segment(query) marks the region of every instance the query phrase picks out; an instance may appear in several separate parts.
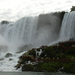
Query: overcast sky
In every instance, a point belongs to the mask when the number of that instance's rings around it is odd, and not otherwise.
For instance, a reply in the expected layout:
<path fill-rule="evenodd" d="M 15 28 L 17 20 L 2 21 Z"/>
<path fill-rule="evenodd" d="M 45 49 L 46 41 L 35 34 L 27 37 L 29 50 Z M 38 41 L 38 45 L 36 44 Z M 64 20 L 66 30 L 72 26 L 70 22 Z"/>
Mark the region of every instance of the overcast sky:
<path fill-rule="evenodd" d="M 70 9 L 74 4 L 75 6 L 75 0 L 0 0 L 0 21 L 5 20 L 15 21 L 21 18 L 22 17 L 26 16 L 37 15 L 41 13 L 47 13 L 56 11 L 60 11 L 65 10 L 66 11 L 70 11 Z"/>

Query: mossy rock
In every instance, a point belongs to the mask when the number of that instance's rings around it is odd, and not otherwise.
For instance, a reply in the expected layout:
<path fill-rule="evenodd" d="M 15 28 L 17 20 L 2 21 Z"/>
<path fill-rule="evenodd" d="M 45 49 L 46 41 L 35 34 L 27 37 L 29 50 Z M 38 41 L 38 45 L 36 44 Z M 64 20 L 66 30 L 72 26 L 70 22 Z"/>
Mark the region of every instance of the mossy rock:
<path fill-rule="evenodd" d="M 26 61 L 26 59 L 19 59 L 18 63 L 20 64 L 24 64 Z"/>

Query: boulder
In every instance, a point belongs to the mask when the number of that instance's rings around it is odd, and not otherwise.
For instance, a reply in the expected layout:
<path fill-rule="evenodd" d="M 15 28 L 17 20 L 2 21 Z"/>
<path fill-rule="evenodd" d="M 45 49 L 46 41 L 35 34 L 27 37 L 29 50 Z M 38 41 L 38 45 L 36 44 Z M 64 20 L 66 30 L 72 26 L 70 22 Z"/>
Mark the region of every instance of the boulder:
<path fill-rule="evenodd" d="M 9 61 L 14 60 L 11 58 L 9 58 Z"/>
<path fill-rule="evenodd" d="M 12 54 L 10 53 L 8 53 L 4 56 L 7 58 L 12 56 Z"/>
<path fill-rule="evenodd" d="M 0 61 L 4 60 L 4 58 L 0 58 Z"/>

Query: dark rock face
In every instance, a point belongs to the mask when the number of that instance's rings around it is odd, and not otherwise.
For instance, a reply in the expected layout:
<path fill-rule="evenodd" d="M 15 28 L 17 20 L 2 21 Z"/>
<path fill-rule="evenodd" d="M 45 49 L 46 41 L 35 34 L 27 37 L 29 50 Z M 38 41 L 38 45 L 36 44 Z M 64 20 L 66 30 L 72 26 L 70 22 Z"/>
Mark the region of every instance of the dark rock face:
<path fill-rule="evenodd" d="M 12 56 L 12 54 L 10 53 L 8 53 L 4 56 L 7 58 Z"/>
<path fill-rule="evenodd" d="M 9 22 L 7 21 L 1 21 L 1 24 L 9 24 Z"/>
<path fill-rule="evenodd" d="M 60 29 L 61 29 L 61 23 L 62 23 L 62 20 L 65 13 L 65 12 L 55 12 L 55 13 L 49 13 L 49 14 L 41 14 L 41 15 L 39 15 L 39 17 L 38 17 L 38 23 L 37 23 L 37 33 L 36 33 L 37 35 L 36 35 L 36 39 L 40 40 L 43 45 L 48 45 L 50 42 L 55 41 L 56 39 L 58 39 L 59 33 L 60 33 Z M 41 46 L 40 43 L 37 41 L 39 45 Z M 52 36 L 52 37 L 51 37 Z M 41 37 L 41 38 L 40 37 Z M 43 38 L 44 37 L 44 38 Z M 40 38 L 40 39 L 39 38 Z M 46 40 L 47 39 L 47 40 Z M 46 41 L 45 41 L 46 40 Z"/>
<path fill-rule="evenodd" d="M 54 25 L 54 23 L 59 26 L 61 26 L 62 21 L 65 13 L 64 11 L 60 12 L 56 12 L 48 14 L 43 14 L 39 15 L 38 24 L 38 28 L 46 25 L 46 26 L 49 25 Z M 56 24 L 56 22 L 59 22 L 59 24 Z"/>

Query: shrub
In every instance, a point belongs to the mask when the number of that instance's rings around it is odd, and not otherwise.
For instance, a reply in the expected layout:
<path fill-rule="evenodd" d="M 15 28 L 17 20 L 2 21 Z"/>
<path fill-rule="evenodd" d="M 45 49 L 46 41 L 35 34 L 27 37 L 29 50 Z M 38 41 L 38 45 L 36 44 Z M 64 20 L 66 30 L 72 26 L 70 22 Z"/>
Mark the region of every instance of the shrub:
<path fill-rule="evenodd" d="M 22 66 L 22 71 L 34 71 L 34 69 L 33 65 L 30 64 Z"/>
<path fill-rule="evenodd" d="M 55 56 L 56 52 L 56 51 L 50 46 L 46 48 L 45 49 L 40 56 L 43 57 L 49 57 L 53 58 Z"/>
<path fill-rule="evenodd" d="M 35 50 L 31 50 L 28 52 L 29 54 L 30 55 L 36 56 L 36 51 Z"/>

